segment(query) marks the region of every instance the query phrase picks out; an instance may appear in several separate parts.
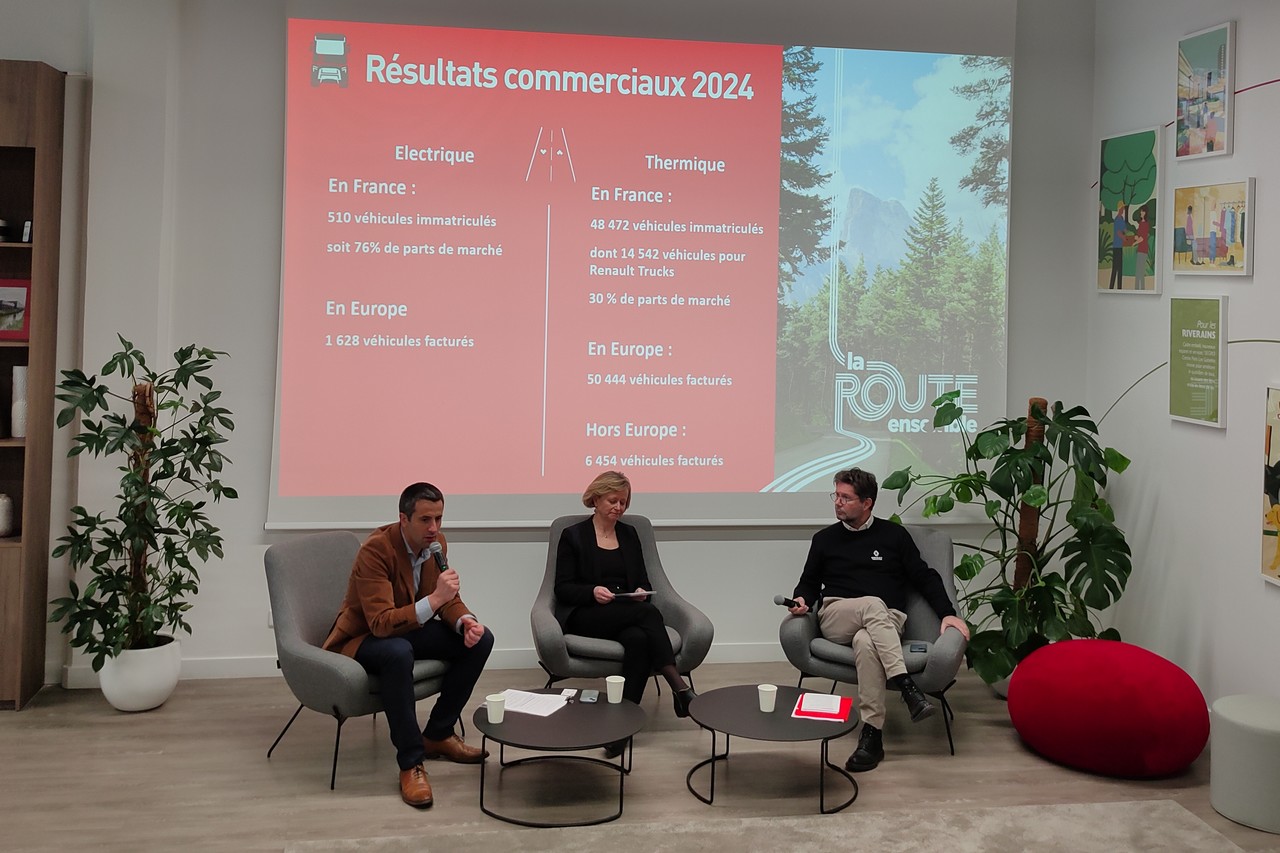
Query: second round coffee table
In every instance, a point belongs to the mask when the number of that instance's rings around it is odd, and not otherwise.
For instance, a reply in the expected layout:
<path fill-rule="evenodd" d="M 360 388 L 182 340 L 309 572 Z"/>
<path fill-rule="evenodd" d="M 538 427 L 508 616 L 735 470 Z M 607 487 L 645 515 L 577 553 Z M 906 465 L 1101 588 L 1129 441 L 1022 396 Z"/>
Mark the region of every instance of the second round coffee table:
<path fill-rule="evenodd" d="M 516 818 L 493 811 L 485 803 L 485 762 L 481 765 L 480 806 L 483 813 L 506 822 L 530 827 L 558 827 L 594 825 L 617 819 L 623 811 L 625 775 L 630 772 L 633 753 L 633 736 L 646 724 L 647 716 L 639 706 L 629 701 L 613 704 L 605 702 L 603 693 L 598 703 L 580 703 L 577 699 L 546 717 L 508 711 L 500 724 L 489 723 L 486 709 L 483 705 L 473 714 L 473 723 L 483 736 L 482 742 L 492 740 L 499 744 L 499 764 L 502 769 L 539 761 L 558 761 L 596 764 L 616 770 L 619 776 L 619 797 L 617 811 L 602 817 L 575 822 L 541 822 Z M 627 740 L 627 745 L 617 764 L 596 757 L 555 754 L 601 747 L 619 740 Z M 504 749 L 508 746 L 550 753 L 506 761 Z M 537 693 L 559 693 L 559 690 L 536 690 Z"/>
<path fill-rule="evenodd" d="M 686 785 L 691 794 L 704 803 L 712 804 L 715 794 L 715 762 L 728 759 L 730 736 L 736 736 L 765 741 L 786 742 L 820 741 L 819 784 L 821 814 L 830 814 L 841 811 L 857 799 L 858 784 L 848 772 L 829 761 L 829 742 L 850 732 L 858 726 L 857 710 L 851 710 L 849 719 L 842 722 L 794 718 L 791 713 L 803 691 L 794 687 L 778 686 L 775 709 L 771 714 L 759 711 L 757 685 L 739 685 L 714 690 L 698 695 L 689 706 L 690 718 L 711 732 L 711 756 L 695 764 L 687 773 Z M 825 777 L 827 768 L 848 779 L 853 788 L 852 795 L 844 802 L 830 809 L 825 806 Z M 693 788 L 692 779 L 698 770 L 707 765 L 711 766 L 709 795 L 705 796 Z M 725 734 L 724 753 L 716 753 L 717 733 Z"/>

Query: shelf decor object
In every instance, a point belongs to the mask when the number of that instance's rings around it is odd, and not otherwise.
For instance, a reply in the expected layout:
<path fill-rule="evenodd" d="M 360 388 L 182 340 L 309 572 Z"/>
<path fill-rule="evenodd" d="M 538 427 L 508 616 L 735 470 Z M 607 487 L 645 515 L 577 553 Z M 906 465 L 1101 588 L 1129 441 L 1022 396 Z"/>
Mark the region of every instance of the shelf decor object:
<path fill-rule="evenodd" d="M 30 297 L 31 282 L 27 280 L 0 278 L 0 339 L 27 341 L 29 337 L 29 318 L 28 305 Z"/>
<path fill-rule="evenodd" d="M 10 427 L 10 435 L 15 438 L 24 438 L 27 434 L 28 419 L 27 414 L 27 366 L 14 366 L 12 372 L 12 393 Z"/>

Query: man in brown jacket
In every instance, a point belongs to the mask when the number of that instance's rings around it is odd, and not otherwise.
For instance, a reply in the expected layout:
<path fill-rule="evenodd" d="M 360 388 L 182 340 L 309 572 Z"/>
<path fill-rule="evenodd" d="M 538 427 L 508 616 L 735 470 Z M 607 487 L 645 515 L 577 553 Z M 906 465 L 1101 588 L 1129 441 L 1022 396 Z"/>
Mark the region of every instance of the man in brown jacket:
<path fill-rule="evenodd" d="M 444 506 L 443 494 L 431 484 L 419 482 L 404 489 L 399 502 L 399 521 L 376 529 L 357 553 L 344 602 L 323 648 L 351 656 L 378 679 L 391 738 L 397 752 L 403 801 L 420 809 L 432 805 L 433 797 L 423 760 L 441 758 L 461 763 L 480 763 L 488 753 L 465 744 L 453 729 L 491 652 L 494 640 L 492 633 L 479 622 L 459 596 L 459 574 L 447 565 L 447 542 L 440 531 Z M 413 681 L 413 661 L 421 659 L 445 660 L 451 664 L 425 728 L 418 730 Z M 433 556 L 431 549 L 435 542 L 441 547 Z"/>

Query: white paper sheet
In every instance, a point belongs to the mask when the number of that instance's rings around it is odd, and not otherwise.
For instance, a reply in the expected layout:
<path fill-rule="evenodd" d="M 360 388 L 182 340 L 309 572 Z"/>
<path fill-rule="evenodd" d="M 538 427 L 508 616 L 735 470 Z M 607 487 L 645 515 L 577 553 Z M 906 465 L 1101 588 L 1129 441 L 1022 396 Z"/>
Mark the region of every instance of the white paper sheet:
<path fill-rule="evenodd" d="M 539 716 L 547 716 L 564 707 L 569 697 L 562 694 L 541 694 L 513 689 L 507 689 L 501 692 L 505 699 L 505 712 L 527 713 Z"/>

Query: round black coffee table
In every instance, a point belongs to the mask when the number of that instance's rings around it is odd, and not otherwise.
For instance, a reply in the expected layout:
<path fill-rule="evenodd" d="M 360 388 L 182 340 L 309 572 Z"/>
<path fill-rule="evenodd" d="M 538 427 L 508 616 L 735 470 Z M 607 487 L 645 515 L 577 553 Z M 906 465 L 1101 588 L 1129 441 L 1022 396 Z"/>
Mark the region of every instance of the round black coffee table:
<path fill-rule="evenodd" d="M 602 691 L 598 703 L 580 703 L 575 696 L 573 701 L 546 717 L 507 711 L 501 724 L 490 724 L 486 708 L 483 704 L 473 715 L 473 724 L 482 734 L 482 748 L 489 739 L 499 744 L 499 764 L 502 769 L 539 761 L 577 762 L 601 765 L 617 771 L 619 778 L 618 811 L 602 817 L 576 822 L 541 822 L 521 819 L 498 813 L 487 807 L 485 802 L 486 762 L 481 763 L 480 804 L 482 812 L 497 819 L 524 826 L 537 827 L 588 826 L 612 821 L 621 816 L 624 802 L 624 779 L 631 769 L 633 750 L 633 735 L 645 726 L 648 717 L 638 705 L 625 700 L 618 704 L 608 704 Z M 601 747 L 619 740 L 626 740 L 627 744 L 617 763 L 590 756 L 552 754 L 531 756 L 510 761 L 505 760 L 506 746 L 550 753 L 560 753 Z M 558 694 L 560 690 L 536 690 L 527 692 Z"/>
<path fill-rule="evenodd" d="M 792 712 L 803 691 L 794 687 L 778 686 L 775 709 L 772 713 L 760 712 L 757 685 L 741 685 L 717 689 L 698 695 L 689 706 L 689 717 L 711 733 L 711 756 L 697 763 L 686 774 L 686 787 L 697 799 L 708 804 L 713 803 L 715 792 L 715 762 L 728 759 L 730 736 L 736 736 L 765 741 L 786 742 L 820 741 L 819 784 L 821 814 L 831 814 L 841 811 L 857 799 L 858 784 L 848 772 L 829 761 L 829 742 L 854 730 L 859 722 L 857 712 L 851 708 L 849 719 L 843 722 L 794 718 Z M 825 772 L 828 768 L 849 780 L 853 794 L 844 802 L 830 809 L 825 806 Z M 691 780 L 697 771 L 708 764 L 711 768 L 709 794 L 705 796 L 694 788 Z M 724 752 L 716 753 L 717 733 L 725 734 Z"/>

